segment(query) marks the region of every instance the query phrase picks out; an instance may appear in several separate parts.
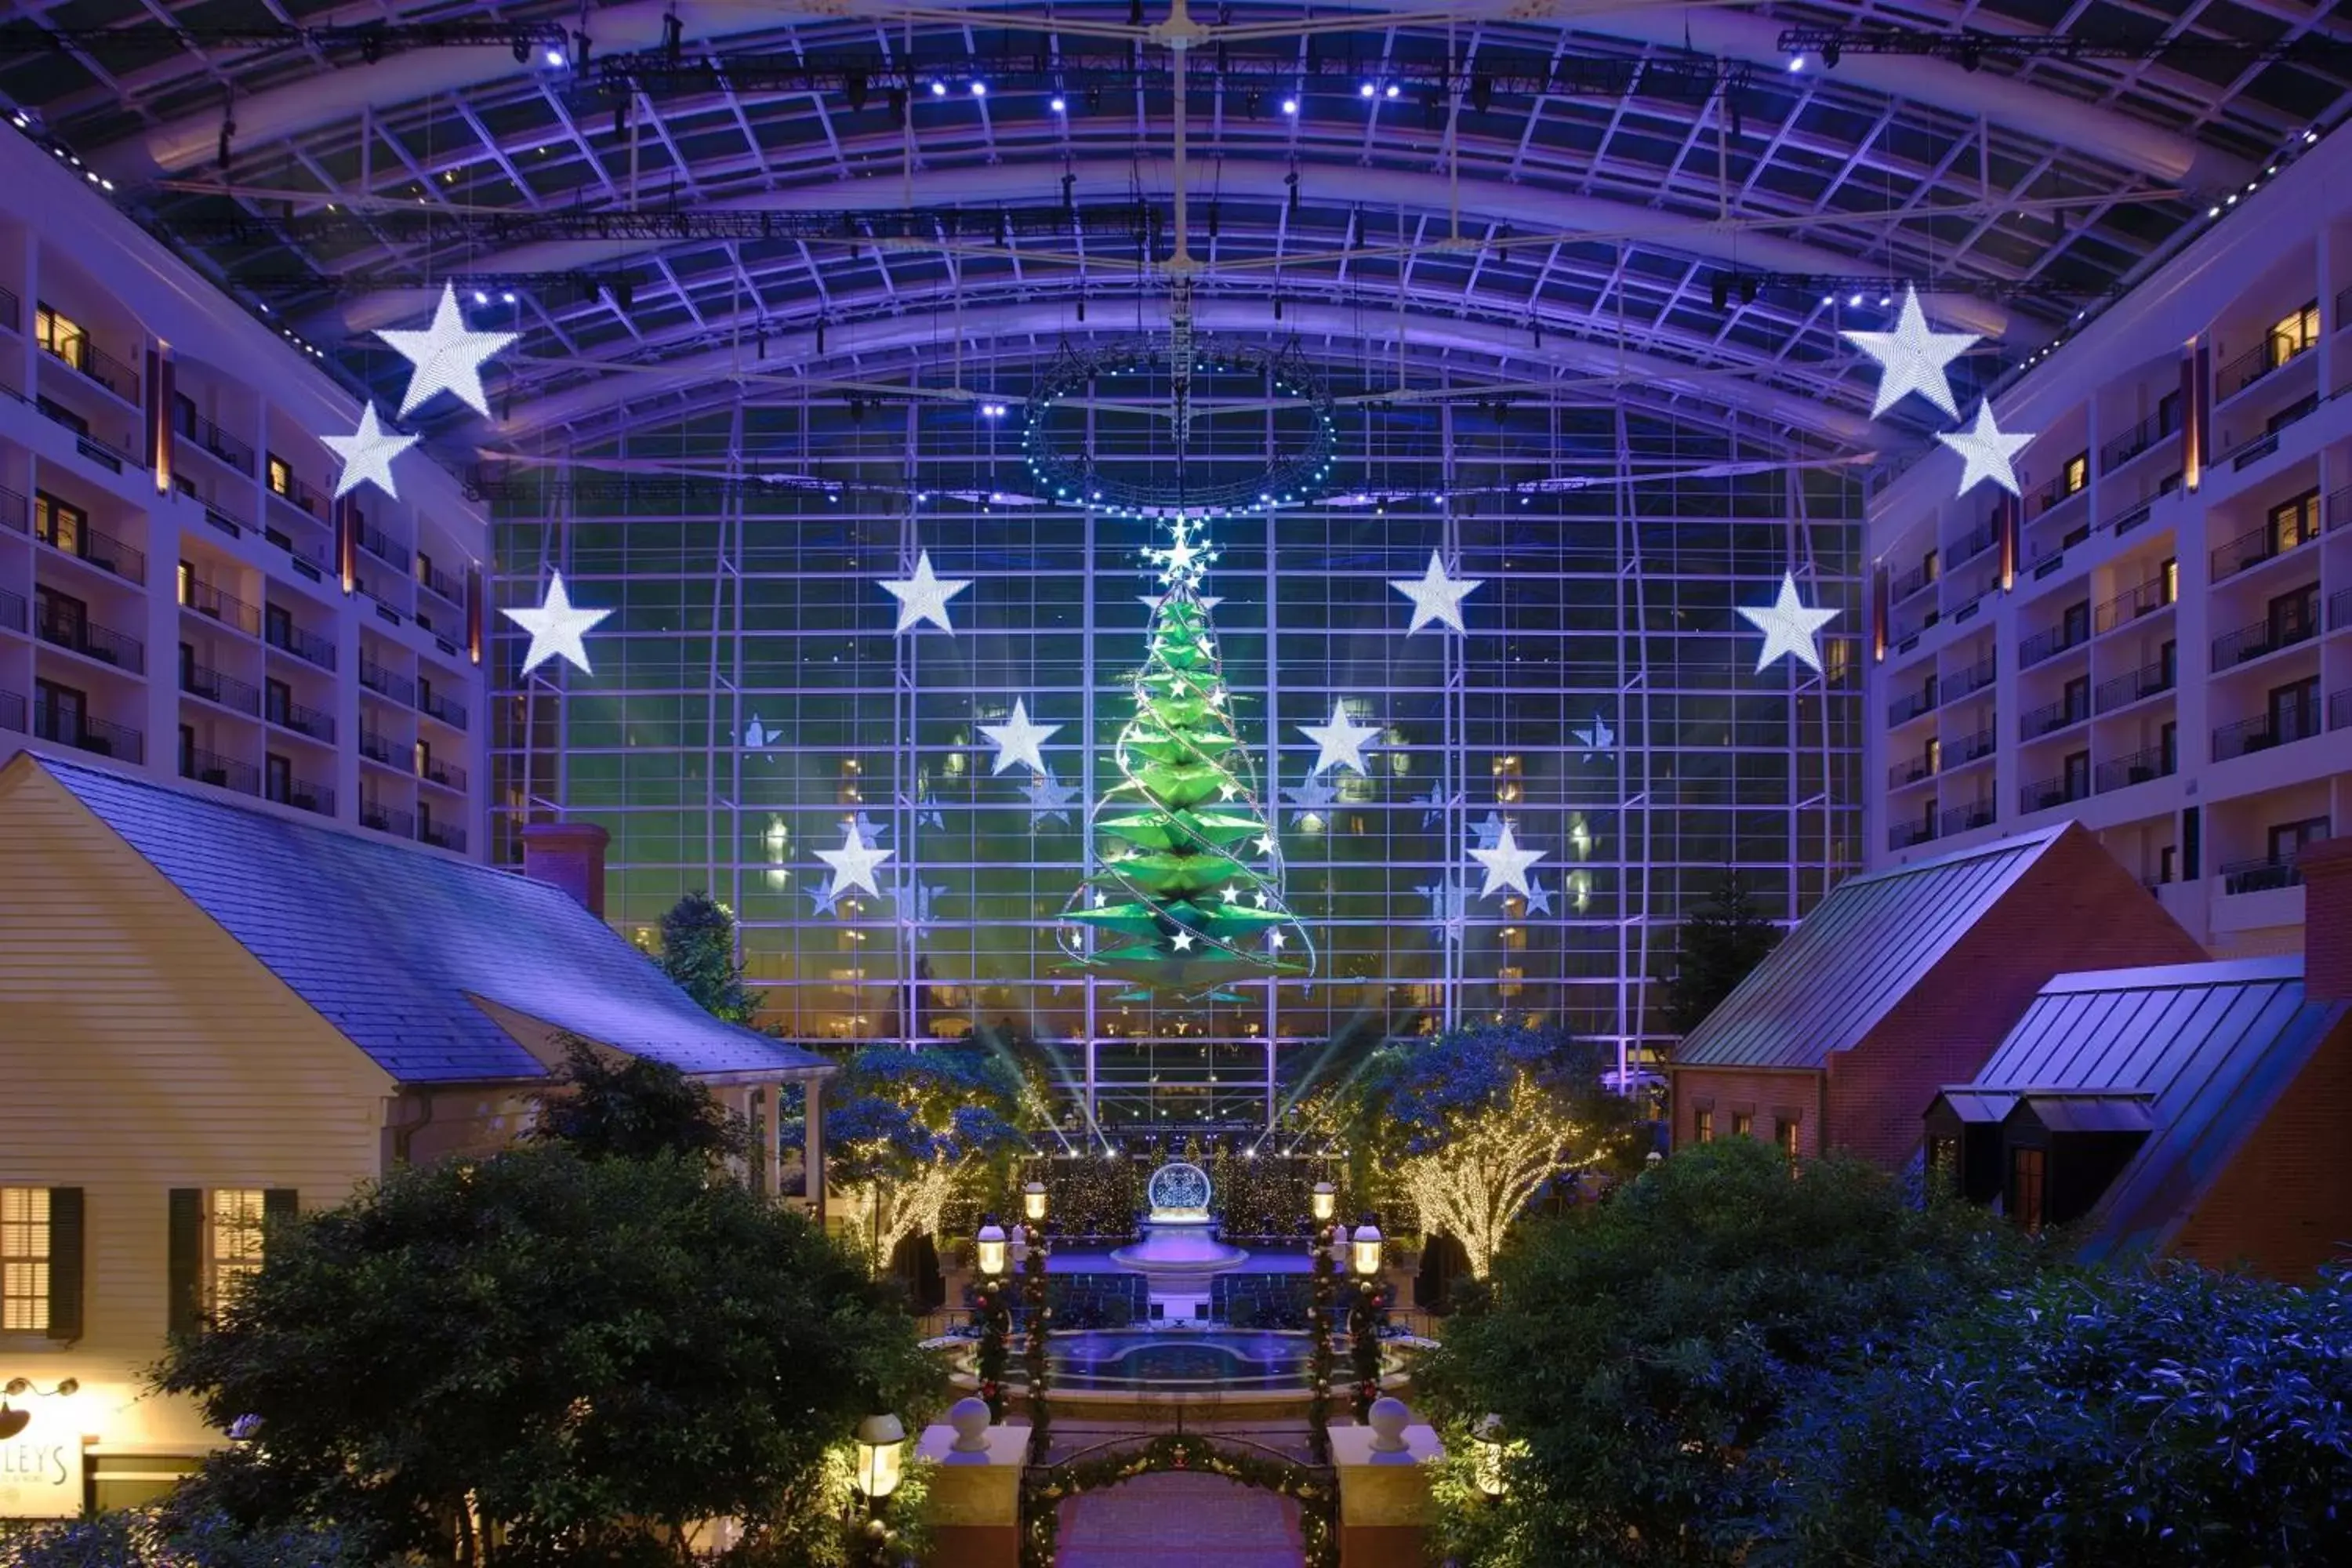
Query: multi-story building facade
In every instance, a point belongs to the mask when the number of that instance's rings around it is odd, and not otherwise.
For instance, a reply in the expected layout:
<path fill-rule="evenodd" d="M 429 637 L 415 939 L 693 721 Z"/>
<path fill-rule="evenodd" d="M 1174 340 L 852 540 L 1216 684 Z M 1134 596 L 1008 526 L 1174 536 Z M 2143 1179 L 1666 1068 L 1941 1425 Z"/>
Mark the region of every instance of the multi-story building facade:
<path fill-rule="evenodd" d="M 420 453 L 400 459 L 396 502 L 372 486 L 331 500 L 338 461 L 317 437 L 355 427 L 359 405 L 310 353 L 211 285 L 104 200 L 89 177 L 36 141 L 0 130 L 0 760 L 25 747 L 77 756 L 459 853 L 479 855 L 486 784 L 481 626 L 486 523 L 453 477 Z"/>
<path fill-rule="evenodd" d="M 2300 951 L 2302 904 L 2294 853 L 2352 819 L 2352 209 L 2340 160 L 2312 155 L 2222 203 L 2196 239 L 1993 399 L 2003 428 L 2038 433 L 2015 460 L 2021 499 L 1984 485 L 1955 500 L 1956 458 L 1937 450 L 1874 495 L 1867 528 L 1873 617 L 1865 722 L 1865 846 L 1874 868 L 2071 817 L 2080 820 L 2216 955 Z"/>

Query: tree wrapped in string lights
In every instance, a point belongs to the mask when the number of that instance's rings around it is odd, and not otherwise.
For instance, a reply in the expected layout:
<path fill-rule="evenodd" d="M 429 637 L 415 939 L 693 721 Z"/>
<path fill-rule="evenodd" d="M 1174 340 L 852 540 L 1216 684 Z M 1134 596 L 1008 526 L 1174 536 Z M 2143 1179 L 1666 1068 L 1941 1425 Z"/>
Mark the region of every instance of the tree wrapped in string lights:
<path fill-rule="evenodd" d="M 1076 889 L 1061 916 L 1060 942 L 1076 967 L 1133 983 L 1135 1000 L 1165 991 L 1195 1000 L 1239 1001 L 1226 987 L 1238 983 L 1313 973 L 1312 941 L 1282 900 L 1283 861 L 1271 817 L 1259 803 L 1253 756 L 1240 737 L 1200 584 L 1217 554 L 1194 518 L 1173 519 L 1171 543 L 1145 551 L 1162 587 L 1151 626 L 1148 661 L 1135 679 L 1136 711 L 1121 731 L 1113 752 L 1121 778 L 1092 808 L 1089 826 L 1100 867 Z"/>

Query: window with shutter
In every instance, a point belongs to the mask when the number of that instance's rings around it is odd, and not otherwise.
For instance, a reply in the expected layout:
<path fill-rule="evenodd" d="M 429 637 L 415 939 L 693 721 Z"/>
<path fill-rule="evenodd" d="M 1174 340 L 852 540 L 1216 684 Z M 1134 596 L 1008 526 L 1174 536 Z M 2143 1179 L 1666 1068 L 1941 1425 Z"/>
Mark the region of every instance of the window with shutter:
<path fill-rule="evenodd" d="M 38 1187 L 0 1187 L 0 1331 L 45 1334 L 49 1331 L 51 1277 L 51 1222 L 49 1188 Z"/>
<path fill-rule="evenodd" d="M 205 1299 L 208 1310 L 217 1311 L 230 1303 L 262 1262 L 266 1194 L 263 1189 L 215 1189 L 210 1195 Z"/>

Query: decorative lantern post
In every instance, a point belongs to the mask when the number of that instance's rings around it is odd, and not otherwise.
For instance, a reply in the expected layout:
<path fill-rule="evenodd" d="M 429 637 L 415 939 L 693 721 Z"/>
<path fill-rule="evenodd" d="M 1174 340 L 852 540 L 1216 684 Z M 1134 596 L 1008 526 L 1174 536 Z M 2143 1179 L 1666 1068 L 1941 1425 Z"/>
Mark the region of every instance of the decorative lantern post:
<path fill-rule="evenodd" d="M 1308 1421 L 1311 1454 L 1318 1464 L 1329 1463 L 1329 1384 L 1333 1370 L 1331 1337 L 1337 1272 L 1333 1254 L 1337 1240 L 1335 1223 L 1336 1188 L 1328 1180 L 1316 1183 L 1311 1198 L 1310 1256 L 1314 1274 L 1311 1301 Z"/>
<path fill-rule="evenodd" d="M 1024 1264 L 1024 1301 L 1026 1322 L 1024 1357 L 1031 1420 L 1030 1459 L 1033 1464 L 1045 1464 L 1050 1445 L 1049 1378 L 1047 1349 L 1050 1312 L 1047 1276 L 1047 1252 L 1043 1227 L 1047 1214 L 1047 1192 L 1044 1182 L 1033 1180 L 1024 1187 L 1024 1227 L 1026 1245 Z"/>
<path fill-rule="evenodd" d="M 1380 1279 L 1383 1237 L 1373 1215 L 1366 1213 L 1350 1237 L 1351 1264 L 1357 1285 L 1350 1318 L 1353 1413 L 1359 1423 L 1367 1419 L 1372 1402 L 1379 1397 L 1381 1358 L 1378 1331 L 1384 1302 Z"/>
<path fill-rule="evenodd" d="M 867 1417 L 859 1424 L 855 1436 L 856 1468 L 853 1486 L 865 1502 L 865 1518 L 858 1527 L 858 1538 L 854 1543 L 853 1559 L 877 1565 L 891 1563 L 892 1531 L 882 1516 L 888 1499 L 898 1489 L 903 1475 L 904 1426 L 896 1414 L 883 1413 Z"/>
<path fill-rule="evenodd" d="M 988 1404 L 992 1424 L 1003 1420 L 1003 1383 L 1010 1326 L 1009 1285 L 1006 1277 L 1008 1242 L 1006 1233 L 993 1214 L 987 1215 L 975 1237 L 978 1272 L 982 1278 L 974 1294 L 974 1324 L 980 1333 L 975 1363 L 979 1396 Z"/>
<path fill-rule="evenodd" d="M 1504 1424 L 1498 1415 L 1488 1413 L 1472 1427 L 1474 1479 L 1477 1490 L 1487 1499 L 1499 1499 L 1507 1492 L 1507 1483 L 1504 1469 L 1505 1444 Z"/>

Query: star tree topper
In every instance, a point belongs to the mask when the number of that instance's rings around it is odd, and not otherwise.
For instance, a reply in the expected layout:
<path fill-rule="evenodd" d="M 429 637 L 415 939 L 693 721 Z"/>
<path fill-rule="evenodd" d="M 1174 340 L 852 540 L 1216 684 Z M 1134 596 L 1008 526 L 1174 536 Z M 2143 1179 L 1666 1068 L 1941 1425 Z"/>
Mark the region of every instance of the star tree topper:
<path fill-rule="evenodd" d="M 825 890 L 835 900 L 847 890 L 862 889 L 879 898 L 881 892 L 874 879 L 875 868 L 893 856 L 893 850 L 877 847 L 865 841 L 855 823 L 846 826 L 845 842 L 841 849 L 815 851 L 818 858 L 831 867 L 833 874 Z"/>
<path fill-rule="evenodd" d="M 879 585 L 899 601 L 896 631 L 903 634 L 926 620 L 952 635 L 954 630 L 947 611 L 947 601 L 971 586 L 971 580 L 940 579 L 935 576 L 926 550 L 919 553 L 913 577 L 904 580 L 883 580 Z"/>
<path fill-rule="evenodd" d="M 1462 600 L 1483 584 L 1483 580 L 1457 580 L 1448 577 L 1437 552 L 1432 551 L 1425 574 L 1420 579 L 1391 579 L 1391 586 L 1412 601 L 1413 614 L 1407 631 L 1410 636 L 1434 620 L 1457 632 L 1466 631 L 1461 610 Z"/>
<path fill-rule="evenodd" d="M 1764 607 L 1738 606 L 1738 613 L 1765 635 L 1765 643 L 1755 667 L 1759 673 L 1782 654 L 1792 657 L 1820 674 L 1823 670 L 1814 641 L 1818 631 L 1839 613 L 1835 610 L 1805 607 L 1798 595 L 1791 574 L 1785 574 L 1776 602 Z"/>
<path fill-rule="evenodd" d="M 446 283 L 430 326 L 425 330 L 381 330 L 376 334 L 413 364 L 411 382 L 397 414 L 404 418 L 440 392 L 449 392 L 486 418 L 489 413 L 479 376 L 482 363 L 517 341 L 519 333 L 469 331 L 457 304 L 453 285 Z"/>
<path fill-rule="evenodd" d="M 1040 774 L 1048 771 L 1041 751 L 1042 743 L 1064 726 L 1034 724 L 1026 713 L 1024 700 L 1016 699 L 1011 721 L 1003 725 L 981 725 L 982 733 L 998 749 L 991 775 L 1000 774 L 1013 765 L 1024 763 Z"/>
<path fill-rule="evenodd" d="M 609 609 L 583 609 L 572 605 L 560 572 L 551 572 L 549 588 L 541 605 L 535 609 L 501 608 L 500 613 L 530 633 L 530 642 L 519 674 L 526 676 L 545 660 L 559 656 L 584 673 L 593 673 L 584 648 L 583 635 L 612 613 Z"/>
<path fill-rule="evenodd" d="M 1378 727 L 1355 724 L 1346 712 L 1344 702 L 1335 700 L 1330 722 L 1325 726 L 1301 725 L 1297 728 L 1319 747 L 1318 758 L 1310 771 L 1310 777 L 1332 767 L 1346 766 L 1364 774 L 1370 773 L 1362 752 L 1366 743 L 1380 733 Z"/>
<path fill-rule="evenodd" d="M 1493 849 L 1471 849 L 1470 856 L 1485 868 L 1485 881 L 1478 896 L 1483 898 L 1507 888 L 1527 897 L 1530 892 L 1526 875 L 1528 869 L 1548 855 L 1548 851 L 1524 848 L 1517 845 L 1512 826 L 1506 823 Z"/>
<path fill-rule="evenodd" d="M 388 497 L 398 500 L 392 471 L 393 459 L 416 444 L 419 436 L 384 430 L 380 424 L 373 401 L 364 405 L 356 432 L 349 437 L 324 434 L 319 439 L 342 460 L 332 499 L 340 499 L 362 483 L 375 483 Z"/>
<path fill-rule="evenodd" d="M 2017 451 L 2035 438 L 2032 435 L 2005 433 L 1999 429 L 1988 400 L 1980 402 L 1974 425 L 1958 432 L 1938 432 L 1937 440 L 1962 457 L 1964 467 L 1958 493 L 1963 497 L 1977 484 L 1988 479 L 2014 497 L 2022 493 L 2011 461 Z"/>
<path fill-rule="evenodd" d="M 1936 332 L 1929 328 L 1914 288 L 1907 286 L 1895 331 L 1885 332 L 1846 331 L 1841 334 L 1881 364 L 1882 374 L 1872 416 L 1880 417 L 1909 393 L 1917 393 L 1950 416 L 1958 417 L 1946 366 L 1979 340 L 1976 334 Z"/>

